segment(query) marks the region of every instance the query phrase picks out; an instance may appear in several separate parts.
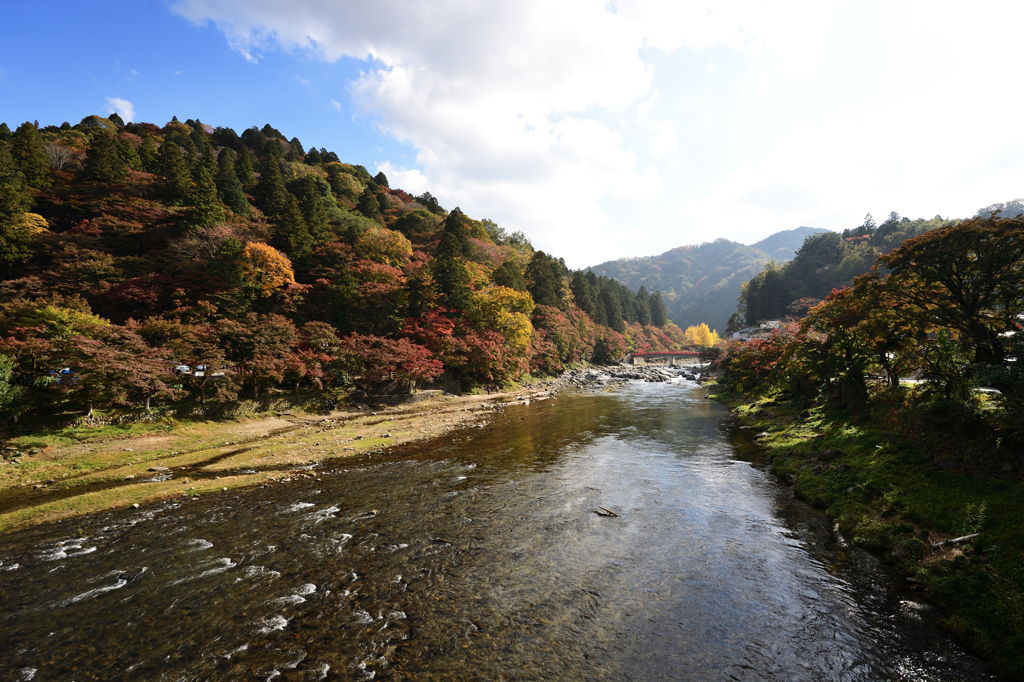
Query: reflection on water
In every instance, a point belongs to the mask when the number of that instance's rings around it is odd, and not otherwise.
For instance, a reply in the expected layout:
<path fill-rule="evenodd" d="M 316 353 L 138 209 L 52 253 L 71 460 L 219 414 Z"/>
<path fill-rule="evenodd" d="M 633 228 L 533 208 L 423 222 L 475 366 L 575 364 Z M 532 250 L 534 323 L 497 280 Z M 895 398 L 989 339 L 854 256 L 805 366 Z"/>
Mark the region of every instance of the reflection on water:
<path fill-rule="evenodd" d="M 725 409 L 704 399 L 699 387 L 681 384 L 633 384 L 613 394 L 571 397 L 509 410 L 484 430 L 467 429 L 442 442 L 402 450 L 381 459 L 360 458 L 312 480 L 41 527 L 6 537 L 0 553 L 0 675 L 20 679 L 206 679 L 625 680 L 677 679 L 796 680 L 988 680 L 983 668 L 935 629 L 931 610 L 899 592 L 871 557 L 838 544 L 824 518 L 799 503 L 755 465 L 743 443 L 731 437 Z M 614 511 L 617 518 L 593 514 L 598 506 Z"/>

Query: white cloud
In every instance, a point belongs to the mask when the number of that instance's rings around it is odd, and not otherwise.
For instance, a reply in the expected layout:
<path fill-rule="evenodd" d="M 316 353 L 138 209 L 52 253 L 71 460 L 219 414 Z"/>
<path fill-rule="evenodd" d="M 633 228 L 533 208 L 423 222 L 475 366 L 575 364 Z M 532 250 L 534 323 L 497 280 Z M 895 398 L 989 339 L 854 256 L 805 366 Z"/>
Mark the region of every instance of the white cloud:
<path fill-rule="evenodd" d="M 721 236 L 755 241 L 776 230 L 805 225 L 840 228 L 858 224 L 864 214 L 967 215 L 979 206 L 1024 194 L 1024 130 L 1014 118 L 1020 103 L 1013 66 L 1019 61 L 1013 41 L 993 38 L 992 27 L 1019 25 L 1024 6 L 859 2 L 855 0 L 793 0 L 783 4 L 753 0 L 719 3 L 672 0 L 560 0 L 379 0 L 370 4 L 324 0 L 175 0 L 174 11 L 197 23 L 214 22 L 243 57 L 255 63 L 268 48 L 308 52 L 329 63 L 347 57 L 365 61 L 364 71 L 350 86 L 351 109 L 366 115 L 382 132 L 417 149 L 415 162 L 398 167 L 386 161 L 378 164 L 396 187 L 433 193 L 442 203 L 526 232 L 538 246 L 564 256 L 572 266 L 662 250 Z"/>
<path fill-rule="evenodd" d="M 106 99 L 107 109 L 107 113 L 116 113 L 126 122 L 130 122 L 134 120 L 135 114 L 134 104 L 124 99 L 115 97 Z"/>
<path fill-rule="evenodd" d="M 296 74 L 295 79 L 295 80 L 302 85 L 307 86 L 309 85 L 309 80 L 301 76 L 297 75 Z"/>
<path fill-rule="evenodd" d="M 369 60 L 371 67 L 352 85 L 351 98 L 384 132 L 417 148 L 416 176 L 397 175 L 395 185 L 431 178 L 430 190 L 449 208 L 457 204 L 472 215 L 488 215 L 513 228 L 526 230 L 541 247 L 563 253 L 579 249 L 578 230 L 608 228 L 609 220 L 600 203 L 607 198 L 650 199 L 660 187 L 656 169 L 639 164 L 612 115 L 649 92 L 654 72 L 639 54 L 645 45 L 645 30 L 636 17 L 585 0 L 480 3 L 473 0 L 421 3 L 389 1 L 338 6 L 327 0 L 291 2 L 285 11 L 272 0 L 179 0 L 174 9 L 194 22 L 214 21 L 225 33 L 233 46 L 247 56 L 274 43 L 290 50 L 307 50 L 330 62 L 346 56 Z M 643 119 L 648 139 L 660 154 L 677 146 L 672 121 Z"/>

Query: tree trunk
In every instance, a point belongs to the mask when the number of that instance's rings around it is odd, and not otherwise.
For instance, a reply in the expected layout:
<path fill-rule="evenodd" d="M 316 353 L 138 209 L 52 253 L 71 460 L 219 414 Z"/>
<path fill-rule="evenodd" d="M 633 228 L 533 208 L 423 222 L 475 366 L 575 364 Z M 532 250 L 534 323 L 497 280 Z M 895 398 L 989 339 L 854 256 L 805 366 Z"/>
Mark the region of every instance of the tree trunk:
<path fill-rule="evenodd" d="M 151 412 L 151 396 L 147 395 L 146 397 L 145 404 L 145 408 L 147 412 Z"/>
<path fill-rule="evenodd" d="M 85 418 L 90 419 L 93 417 L 93 412 L 94 412 L 92 399 L 87 402 L 87 410 Z"/>

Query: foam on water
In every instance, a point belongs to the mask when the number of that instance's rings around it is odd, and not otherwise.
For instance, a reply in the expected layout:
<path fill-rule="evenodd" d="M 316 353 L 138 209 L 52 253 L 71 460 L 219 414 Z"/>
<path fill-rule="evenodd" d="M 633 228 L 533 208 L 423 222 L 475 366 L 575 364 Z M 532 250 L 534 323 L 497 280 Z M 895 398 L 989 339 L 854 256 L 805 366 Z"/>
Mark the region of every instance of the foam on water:
<path fill-rule="evenodd" d="M 129 580 L 121 578 L 111 585 L 90 590 L 60 603 L 60 606 L 65 606 L 98 596 L 107 592 L 119 589 L 128 584 Z"/>
<path fill-rule="evenodd" d="M 282 630 L 287 627 L 289 620 L 280 615 L 276 615 L 261 621 L 262 626 L 258 631 L 259 634 L 269 634 L 269 633 Z"/>

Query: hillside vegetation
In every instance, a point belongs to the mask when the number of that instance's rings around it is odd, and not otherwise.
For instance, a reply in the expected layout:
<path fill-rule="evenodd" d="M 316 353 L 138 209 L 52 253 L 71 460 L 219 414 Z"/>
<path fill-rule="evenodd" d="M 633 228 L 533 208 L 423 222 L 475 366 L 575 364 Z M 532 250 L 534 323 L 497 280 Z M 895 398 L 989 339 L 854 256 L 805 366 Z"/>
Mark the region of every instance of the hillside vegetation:
<path fill-rule="evenodd" d="M 880 256 L 868 273 L 855 278 L 853 285 L 831 291 L 798 321 L 782 325 L 767 338 L 728 343 L 720 360 L 722 397 L 765 431 L 762 438 L 776 471 L 794 484 L 799 495 L 828 510 L 843 535 L 857 544 L 884 553 L 948 612 L 947 626 L 1013 680 L 1024 676 L 1024 552 L 1020 500 L 1024 492 L 1024 330 L 1024 215 L 1001 219 L 995 211 L 965 221 L 892 221 L 898 229 L 879 237 L 882 227 L 859 235 L 828 234 L 810 237 L 795 260 L 766 274 L 789 286 L 789 295 L 822 295 L 826 287 L 855 273 L 871 254 L 901 240 L 906 232 L 922 232 Z M 812 253 L 830 254 L 818 262 L 848 267 L 846 273 L 813 266 Z"/>
<path fill-rule="evenodd" d="M 683 246 L 656 256 L 615 260 L 594 266 L 591 271 L 610 277 L 635 290 L 642 286 L 649 290 L 660 290 L 666 299 L 670 319 L 684 328 L 705 322 L 713 329 L 724 331 L 729 317 L 734 311 L 743 284 L 765 268 L 772 261 L 782 262 L 792 258 L 807 236 L 826 232 L 818 228 L 803 227 L 780 232 L 749 246 L 723 239 L 694 246 Z"/>
<path fill-rule="evenodd" d="M 274 392 L 347 391 L 355 383 L 369 391 L 404 391 L 418 382 L 458 380 L 464 388 L 513 382 L 530 372 L 557 373 L 572 362 L 618 360 L 630 349 L 659 350 L 686 344 L 684 332 L 669 322 L 660 293 L 635 292 L 609 278 L 569 271 L 562 260 L 534 249 L 524 235 L 443 207 L 428 192 L 415 197 L 326 149 L 308 148 L 269 125 L 238 132 L 193 120 L 127 124 L 113 116 L 89 116 L 76 125 L 0 127 L 0 412 L 12 416 L 227 401 Z"/>

